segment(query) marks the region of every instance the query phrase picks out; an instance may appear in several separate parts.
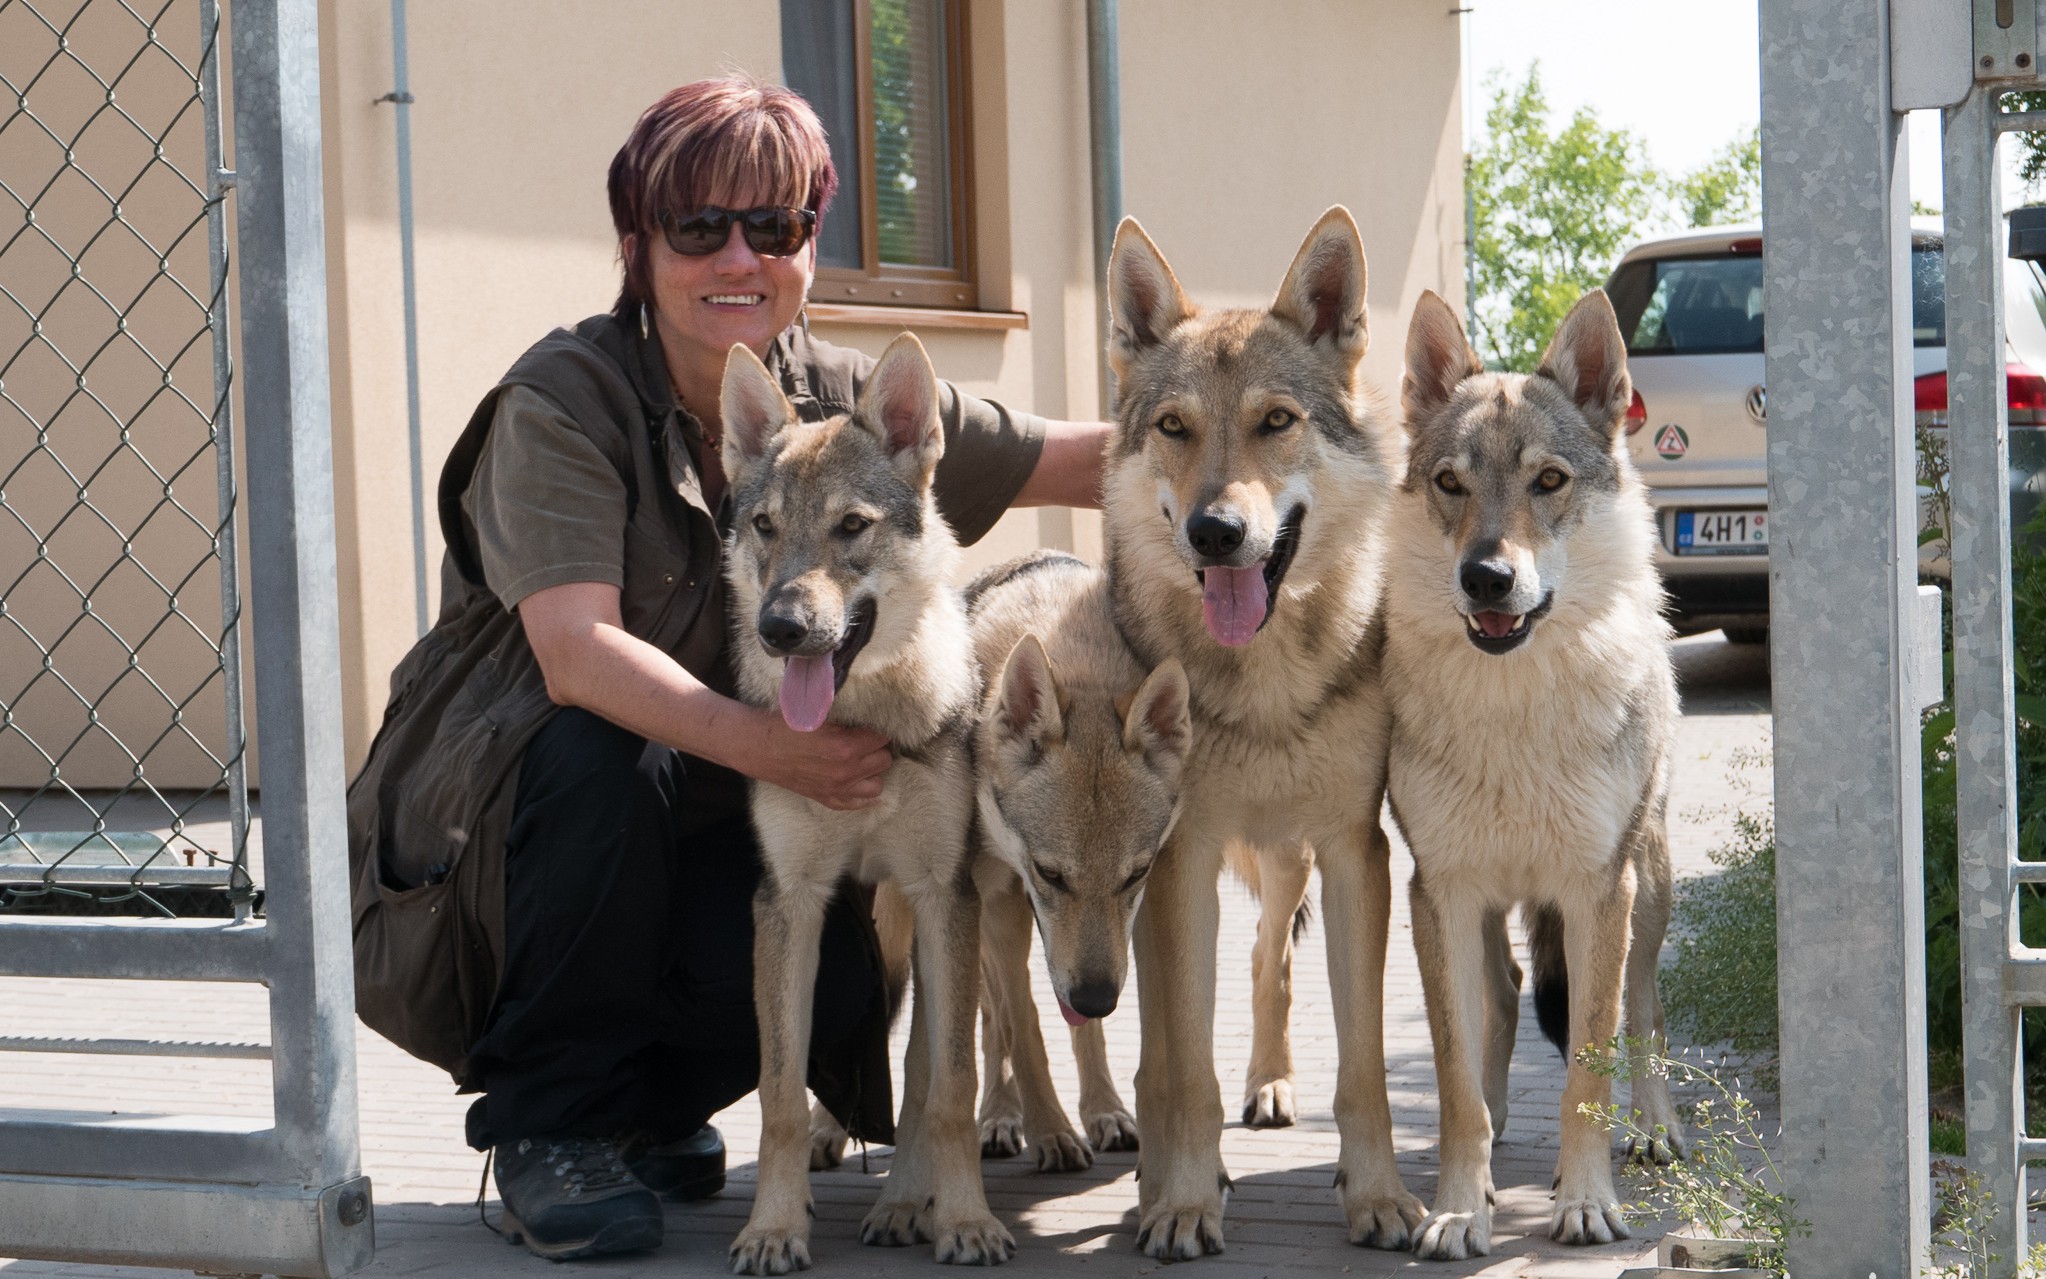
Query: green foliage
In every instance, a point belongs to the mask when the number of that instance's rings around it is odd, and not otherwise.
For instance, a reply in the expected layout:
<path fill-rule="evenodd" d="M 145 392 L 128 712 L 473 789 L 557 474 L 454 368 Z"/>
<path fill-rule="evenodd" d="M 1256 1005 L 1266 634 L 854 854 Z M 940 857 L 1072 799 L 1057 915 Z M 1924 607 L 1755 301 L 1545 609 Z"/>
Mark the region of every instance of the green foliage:
<path fill-rule="evenodd" d="M 2028 132 L 2021 132 L 2014 135 L 2019 157 L 2018 175 L 2029 189 L 2036 189 L 2046 177 L 2046 135 Z M 2006 93 L 2000 100 L 2000 108 L 2005 111 L 2033 111 L 2046 110 L 2046 90 L 2020 93 Z"/>
<path fill-rule="evenodd" d="M 1930 1168 L 1935 1178 L 1935 1207 L 1932 1236 L 1927 1246 L 1927 1279 L 1983 1279 L 1999 1270 L 2002 1257 L 1991 1250 L 1986 1229 L 1996 1203 L 1977 1172 L 1947 1160 L 1935 1160 Z M 2046 1244 L 2034 1243 L 2015 1272 L 2019 1279 L 2042 1279 L 2046 1274 Z"/>
<path fill-rule="evenodd" d="M 1784 1273 L 1784 1247 L 1791 1238 L 1810 1236 L 1810 1223 L 1798 1217 L 1761 1130 L 1761 1115 L 1736 1078 L 1680 1058 L 1645 1052 L 1639 1041 L 1616 1039 L 1602 1049 L 1588 1047 L 1578 1054 L 1578 1062 L 1596 1074 L 1616 1078 L 1637 1063 L 1667 1080 L 1676 1094 L 1701 1094 L 1688 1115 L 1689 1155 L 1669 1165 L 1630 1164 L 1629 1172 L 1654 1208 L 1668 1212 L 1713 1237 L 1757 1241 L 1748 1264 Z M 1667 1134 L 1641 1129 L 1637 1115 L 1612 1104 L 1601 1108 L 1585 1105 L 1580 1110 L 1635 1147 L 1644 1147 Z"/>
<path fill-rule="evenodd" d="M 1627 131 L 1605 129 L 1589 109 L 1579 109 L 1559 131 L 1551 133 L 1551 109 L 1535 65 L 1521 84 L 1495 82 L 1482 141 L 1466 159 L 1466 198 L 1471 202 L 1473 273 L 1477 301 L 1474 339 L 1490 363 L 1516 371 L 1531 371 L 1563 316 L 1584 292 L 1601 284 L 1622 250 L 1655 212 L 1661 187 L 1637 137 Z"/>
<path fill-rule="evenodd" d="M 1777 1043 L 1776 897 L 1773 820 L 1766 814 L 1744 809 L 1734 814 L 1735 830 L 1732 841 L 1708 854 L 1720 873 L 1679 882 L 1673 910 L 1678 932 L 1674 957 L 1660 979 L 1670 1027 L 1693 1044 L 1725 1043 L 1750 1065 L 1765 1086 L 1773 1086 Z"/>
<path fill-rule="evenodd" d="M 1696 171 L 1672 180 L 1671 192 L 1686 223 L 1694 228 L 1760 219 L 1761 156 L 1758 125 L 1729 144 L 1715 158 Z"/>

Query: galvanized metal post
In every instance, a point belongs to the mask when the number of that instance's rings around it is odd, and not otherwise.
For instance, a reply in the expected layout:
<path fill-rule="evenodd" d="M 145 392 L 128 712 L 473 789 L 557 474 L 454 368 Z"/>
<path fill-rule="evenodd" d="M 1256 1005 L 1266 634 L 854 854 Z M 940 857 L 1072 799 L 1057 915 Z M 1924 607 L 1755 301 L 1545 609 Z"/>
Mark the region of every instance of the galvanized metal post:
<path fill-rule="evenodd" d="M 1097 336 L 1098 404 L 1103 417 L 1112 417 L 1114 399 L 1113 376 L 1107 358 L 1110 319 L 1107 313 L 1107 272 L 1114 236 L 1123 214 L 1117 0 L 1087 0 L 1087 18 L 1094 267 L 1099 331 Z"/>
<path fill-rule="evenodd" d="M 259 741 L 261 745 L 276 1130 L 281 1154 L 310 1187 L 328 1186 L 359 1176 L 351 943 L 349 924 L 332 485 L 317 25 L 315 0 L 252 0 L 235 5 L 232 24 L 244 393 L 250 537 L 263 552 L 251 557 Z"/>
<path fill-rule="evenodd" d="M 1910 371 L 1908 178 L 1901 118 L 1890 109 L 1888 4 L 1883 0 L 1762 0 L 1760 9 L 1766 338 L 1770 415 L 1771 584 L 1784 1171 L 1788 1191 L 1815 1234 L 1789 1243 L 1789 1271 L 1799 1275 L 1912 1276 L 1924 1259 L 1929 1228 L 1918 724 L 1909 686 L 1916 534 Z"/>
<path fill-rule="evenodd" d="M 1996 87 L 1982 84 L 1945 116 L 1943 131 L 1949 472 L 1951 518 L 1958 841 L 1968 1156 L 1992 1198 L 1986 1241 L 2001 1261 L 2000 1276 L 2014 1275 L 2024 1251 L 2025 1174 L 2020 1149 L 2024 1123 L 2019 1007 L 2007 1000 L 2005 976 L 2019 938 L 2016 890 L 2012 868 L 2016 847 L 2010 539 L 2002 282 L 2005 260 L 1996 149 Z"/>

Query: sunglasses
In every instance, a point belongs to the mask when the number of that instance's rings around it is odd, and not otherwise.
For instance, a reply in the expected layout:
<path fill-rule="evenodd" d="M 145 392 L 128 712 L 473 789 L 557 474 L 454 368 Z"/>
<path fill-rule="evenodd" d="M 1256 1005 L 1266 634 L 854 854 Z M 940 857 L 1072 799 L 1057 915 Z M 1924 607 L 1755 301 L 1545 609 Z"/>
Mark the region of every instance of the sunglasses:
<path fill-rule="evenodd" d="M 664 211 L 657 218 L 669 247 L 680 256 L 705 256 L 718 252 L 727 242 L 731 226 L 738 224 L 747 244 L 756 254 L 781 258 L 797 253 L 811 238 L 817 219 L 815 212 L 804 208 L 767 206 L 738 210 L 707 206 L 683 217 Z"/>

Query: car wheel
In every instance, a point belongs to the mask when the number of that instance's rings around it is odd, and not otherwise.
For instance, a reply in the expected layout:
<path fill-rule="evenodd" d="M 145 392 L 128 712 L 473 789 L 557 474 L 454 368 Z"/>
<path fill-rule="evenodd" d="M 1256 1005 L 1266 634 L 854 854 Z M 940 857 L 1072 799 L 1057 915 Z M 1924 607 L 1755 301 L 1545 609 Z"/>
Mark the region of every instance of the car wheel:
<path fill-rule="evenodd" d="M 1766 624 L 1752 626 L 1725 627 L 1722 632 L 1729 643 L 1740 645 L 1759 645 L 1768 643 L 1769 629 Z"/>

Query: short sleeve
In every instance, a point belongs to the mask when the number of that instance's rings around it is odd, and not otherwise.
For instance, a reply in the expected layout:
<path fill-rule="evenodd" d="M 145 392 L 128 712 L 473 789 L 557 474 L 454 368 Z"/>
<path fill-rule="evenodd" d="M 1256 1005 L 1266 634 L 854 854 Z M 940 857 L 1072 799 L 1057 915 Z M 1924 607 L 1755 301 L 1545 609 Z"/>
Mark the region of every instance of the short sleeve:
<path fill-rule="evenodd" d="M 941 418 L 946 442 L 934 481 L 938 506 L 962 545 L 970 545 L 986 534 L 1014 501 L 1037 464 L 1044 442 L 1045 420 L 1034 414 L 1015 412 L 994 401 L 981 399 L 940 381 Z"/>
<path fill-rule="evenodd" d="M 508 610 L 539 590 L 571 582 L 600 582 L 622 587 L 627 498 L 624 481 L 600 449 L 555 402 L 533 388 L 513 384 L 501 393 L 486 443 L 463 502 L 475 529 L 486 584 Z"/>

